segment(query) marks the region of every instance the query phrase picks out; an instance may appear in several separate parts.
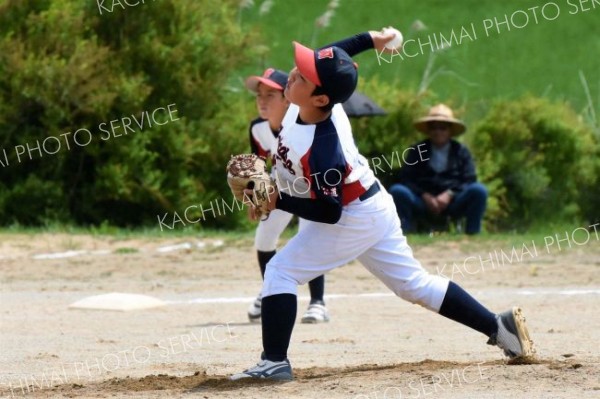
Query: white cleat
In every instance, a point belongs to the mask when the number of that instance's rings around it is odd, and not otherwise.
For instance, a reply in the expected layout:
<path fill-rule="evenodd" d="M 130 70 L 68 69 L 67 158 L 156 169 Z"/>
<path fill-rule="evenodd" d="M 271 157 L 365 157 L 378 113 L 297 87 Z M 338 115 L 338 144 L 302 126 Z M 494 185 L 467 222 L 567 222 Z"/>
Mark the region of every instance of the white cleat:
<path fill-rule="evenodd" d="M 248 317 L 250 322 L 260 322 L 261 316 L 261 312 L 262 298 L 260 294 L 250 306 L 248 309 Z"/>
<path fill-rule="evenodd" d="M 498 325 L 498 332 L 489 338 L 488 344 L 497 346 L 503 349 L 505 355 L 512 359 L 531 357 L 534 353 L 533 342 L 530 337 L 522 310 L 518 307 L 513 307 L 513 309 L 499 314 L 496 317 Z"/>
<path fill-rule="evenodd" d="M 302 317 L 301 321 L 302 323 L 311 324 L 329 322 L 330 319 L 327 308 L 322 304 L 310 304 L 308 308 Z"/>
<path fill-rule="evenodd" d="M 289 360 L 287 359 L 277 362 L 264 359 L 260 361 L 257 365 L 240 373 L 230 376 L 230 380 L 235 381 L 237 380 L 250 378 L 257 379 L 268 379 L 278 381 L 289 381 L 293 380 L 293 372 Z"/>

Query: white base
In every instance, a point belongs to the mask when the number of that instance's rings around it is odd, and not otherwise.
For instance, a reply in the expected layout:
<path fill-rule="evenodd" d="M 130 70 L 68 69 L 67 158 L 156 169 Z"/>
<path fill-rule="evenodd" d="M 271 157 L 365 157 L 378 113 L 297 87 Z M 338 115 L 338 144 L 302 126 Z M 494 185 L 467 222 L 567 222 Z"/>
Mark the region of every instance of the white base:
<path fill-rule="evenodd" d="M 118 311 L 125 311 L 146 309 L 164 306 L 167 305 L 164 302 L 156 298 L 144 295 L 119 293 L 108 293 L 110 294 L 105 294 L 87 297 L 80 300 L 74 303 L 69 306 L 70 309 L 107 310 Z"/>

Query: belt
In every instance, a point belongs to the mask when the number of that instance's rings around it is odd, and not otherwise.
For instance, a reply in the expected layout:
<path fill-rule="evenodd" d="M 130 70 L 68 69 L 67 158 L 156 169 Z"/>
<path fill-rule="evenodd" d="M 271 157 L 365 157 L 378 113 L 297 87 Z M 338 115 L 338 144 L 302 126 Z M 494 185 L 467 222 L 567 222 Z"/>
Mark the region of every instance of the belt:
<path fill-rule="evenodd" d="M 364 201 L 370 198 L 376 194 L 380 191 L 380 187 L 378 182 L 376 182 L 372 185 L 371 185 L 369 189 L 359 197 L 360 201 Z"/>

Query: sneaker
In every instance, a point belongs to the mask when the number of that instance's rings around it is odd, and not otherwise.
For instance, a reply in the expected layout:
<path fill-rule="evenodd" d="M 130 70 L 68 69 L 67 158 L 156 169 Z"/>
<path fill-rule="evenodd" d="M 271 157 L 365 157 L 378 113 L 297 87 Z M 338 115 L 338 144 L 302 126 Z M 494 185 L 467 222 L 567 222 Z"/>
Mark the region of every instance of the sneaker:
<path fill-rule="evenodd" d="M 247 378 L 262 379 L 268 379 L 278 381 L 289 381 L 293 380 L 293 375 L 291 366 L 288 358 L 283 361 L 272 361 L 264 359 L 260 361 L 257 365 L 240 373 L 230 376 L 230 380 L 234 381 Z"/>
<path fill-rule="evenodd" d="M 534 352 L 533 342 L 530 338 L 529 334 L 522 311 L 519 307 L 513 307 L 513 309 L 499 314 L 496 317 L 498 325 L 498 329 L 497 333 L 491 336 L 487 343 L 491 345 L 496 345 L 502 349 L 505 355 L 512 359 L 532 356 Z"/>
<path fill-rule="evenodd" d="M 314 324 L 318 323 L 327 322 L 331 319 L 329 317 L 328 311 L 324 304 L 316 303 L 309 305 L 301 320 L 302 323 Z"/>
<path fill-rule="evenodd" d="M 260 294 L 259 294 L 253 303 L 252 303 L 248 309 L 248 317 L 250 322 L 256 322 L 260 321 L 261 315 L 261 310 L 262 298 Z"/>

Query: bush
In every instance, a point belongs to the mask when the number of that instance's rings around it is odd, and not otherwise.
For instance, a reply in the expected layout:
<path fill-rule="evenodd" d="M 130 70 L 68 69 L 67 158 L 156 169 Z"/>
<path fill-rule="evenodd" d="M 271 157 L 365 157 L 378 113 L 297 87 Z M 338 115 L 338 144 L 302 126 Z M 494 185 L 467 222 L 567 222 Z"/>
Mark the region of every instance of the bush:
<path fill-rule="evenodd" d="M 388 83 L 381 83 L 377 78 L 367 81 L 360 81 L 358 91 L 365 94 L 386 111 L 388 115 L 368 117 L 352 118 L 353 134 L 360 152 L 366 157 L 379 178 L 386 187 L 392 183 L 394 173 L 399 168 L 402 161 L 402 154 L 405 149 L 424 139 L 423 135 L 414 128 L 413 124 L 414 120 L 422 116 L 428 110 L 424 103 L 429 100 L 430 95 L 426 94 L 418 95 L 411 91 L 402 89 L 395 85 Z M 378 168 L 373 167 L 373 163 L 382 165 Z"/>
<path fill-rule="evenodd" d="M 567 104 L 550 102 L 544 99 L 525 97 L 514 101 L 500 101 L 494 104 L 487 115 L 474 128 L 475 134 L 470 135 L 470 146 L 478 163 L 479 178 L 489 187 L 490 198 L 486 215 L 490 228 L 503 229 L 521 229 L 551 221 L 581 221 L 583 214 L 584 193 L 597 184 L 597 173 L 594 169 L 598 156 L 598 147 L 590 128 L 582 123 L 576 114 Z"/>
<path fill-rule="evenodd" d="M 255 111 L 248 106 L 248 100 L 230 92 L 227 86 L 234 71 L 251 60 L 251 49 L 256 37 L 251 33 L 243 33 L 235 21 L 237 1 L 214 2 L 209 0 L 147 2 L 134 7 L 114 7 L 113 11 L 100 14 L 96 2 L 64 0 L 7 0 L 0 5 L 0 98 L 0 130 L 3 136 L 2 149 L 6 150 L 8 165 L 0 169 L 0 179 L 3 183 L 1 223 L 41 224 L 43 219 L 31 215 L 34 206 L 43 217 L 66 219 L 82 224 L 99 224 L 105 221 L 122 226 L 156 224 L 156 214 L 186 209 L 189 205 L 207 203 L 215 197 L 229 192 L 224 179 L 224 167 L 230 154 L 247 148 L 247 124 Z M 178 120 L 161 126 L 143 127 L 120 137 L 101 140 L 100 124 L 140 115 L 173 104 Z M 16 147 L 28 145 L 32 148 L 50 136 L 56 136 L 86 128 L 94 138 L 88 145 L 64 147 L 54 155 L 35 151 L 17 157 Z M 207 218 L 206 225 L 226 226 L 238 223 L 235 217 Z"/>

